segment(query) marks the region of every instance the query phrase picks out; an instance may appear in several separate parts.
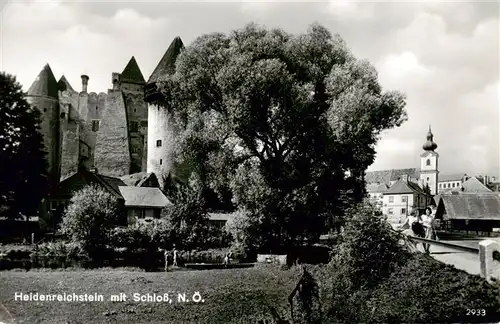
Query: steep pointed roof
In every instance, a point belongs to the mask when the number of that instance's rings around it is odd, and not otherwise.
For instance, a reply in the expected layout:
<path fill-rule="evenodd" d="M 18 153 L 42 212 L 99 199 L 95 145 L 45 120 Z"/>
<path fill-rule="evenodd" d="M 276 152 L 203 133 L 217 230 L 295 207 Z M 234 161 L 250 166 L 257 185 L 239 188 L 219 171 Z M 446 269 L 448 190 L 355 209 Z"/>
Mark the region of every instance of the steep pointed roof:
<path fill-rule="evenodd" d="M 176 36 L 161 59 L 159 63 L 149 78 L 147 84 L 152 84 L 156 82 L 158 78 L 166 74 L 171 74 L 175 72 L 175 63 L 177 58 L 180 53 L 184 48 L 183 41 L 182 43 L 181 37 Z"/>
<path fill-rule="evenodd" d="M 145 80 L 141 71 L 134 56 L 132 56 L 125 68 L 121 74 L 120 79 L 121 82 L 140 84 L 145 84 Z"/>
<path fill-rule="evenodd" d="M 68 81 L 65 77 L 64 75 L 59 79 L 58 83 L 58 87 L 60 91 L 64 91 L 66 90 L 70 91 L 74 91 L 74 90 Z"/>
<path fill-rule="evenodd" d="M 27 93 L 28 96 L 46 96 L 58 99 L 58 87 L 59 89 L 58 83 L 55 78 L 53 73 L 48 63 L 47 63 L 36 78 L 34 82 L 29 89 Z"/>

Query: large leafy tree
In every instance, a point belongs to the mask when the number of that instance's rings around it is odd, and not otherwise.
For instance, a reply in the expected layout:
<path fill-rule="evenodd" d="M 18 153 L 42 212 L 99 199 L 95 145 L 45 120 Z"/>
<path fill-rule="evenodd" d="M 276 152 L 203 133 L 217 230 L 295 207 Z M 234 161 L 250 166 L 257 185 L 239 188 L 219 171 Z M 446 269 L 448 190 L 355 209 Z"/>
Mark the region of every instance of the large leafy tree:
<path fill-rule="evenodd" d="M 43 145 L 43 138 L 39 131 L 40 125 L 40 113 L 36 108 L 32 108 L 26 100 L 22 87 L 17 81 L 15 77 L 4 72 L 0 72 L 0 198 L 0 208 L 3 216 L 16 217 L 22 214 L 29 216 L 36 214 L 41 200 L 47 191 L 47 167 Z"/>
<path fill-rule="evenodd" d="M 198 38 L 179 55 L 175 74 L 165 77 L 160 86 L 166 98 L 167 108 L 173 112 L 179 127 L 179 140 L 176 149 L 177 164 L 190 165 L 204 186 L 210 188 L 222 197 L 229 191 L 235 203 L 249 212 L 252 224 L 249 228 L 261 248 L 271 250 L 304 238 L 316 239 L 324 228 L 324 219 L 338 215 L 352 202 L 360 201 L 364 194 L 364 173 L 375 157 L 374 147 L 381 131 L 400 125 L 406 120 L 404 96 L 397 92 L 383 92 L 378 82 L 376 70 L 367 61 L 357 60 L 339 36 L 334 36 L 322 26 L 315 24 L 303 35 L 291 35 L 279 29 L 270 30 L 251 24 L 227 35 L 219 33 L 205 35 Z"/>

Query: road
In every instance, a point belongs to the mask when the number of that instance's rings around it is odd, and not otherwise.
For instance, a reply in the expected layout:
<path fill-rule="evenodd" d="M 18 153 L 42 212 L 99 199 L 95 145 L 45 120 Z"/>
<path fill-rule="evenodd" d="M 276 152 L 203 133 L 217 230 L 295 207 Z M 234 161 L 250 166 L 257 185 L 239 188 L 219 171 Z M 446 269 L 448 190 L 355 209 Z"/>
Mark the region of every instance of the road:
<path fill-rule="evenodd" d="M 431 254 L 435 259 L 447 264 L 453 265 L 457 268 L 466 271 L 471 274 L 479 275 L 480 271 L 479 254 L 476 254 L 468 252 L 464 252 L 451 249 L 439 246 L 431 246 L 430 249 Z M 443 240 L 443 242 L 459 245 L 471 247 L 478 247 L 478 243 L 483 239 L 470 239 L 466 240 Z M 492 238 L 483 238 L 486 239 L 494 239 Z M 494 238 L 498 240 L 500 238 Z"/>

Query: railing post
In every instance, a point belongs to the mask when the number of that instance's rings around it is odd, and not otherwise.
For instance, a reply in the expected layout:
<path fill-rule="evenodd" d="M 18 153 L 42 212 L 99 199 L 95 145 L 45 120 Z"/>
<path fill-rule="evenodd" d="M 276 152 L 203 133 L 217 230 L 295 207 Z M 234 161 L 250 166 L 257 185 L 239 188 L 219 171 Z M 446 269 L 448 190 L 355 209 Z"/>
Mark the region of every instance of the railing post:
<path fill-rule="evenodd" d="M 491 283 L 493 277 L 496 279 L 500 279 L 500 264 L 496 262 L 493 257 L 493 253 L 496 251 L 500 252 L 500 242 L 498 241 L 488 239 L 480 242 L 479 246 L 480 266 L 481 276 Z"/>

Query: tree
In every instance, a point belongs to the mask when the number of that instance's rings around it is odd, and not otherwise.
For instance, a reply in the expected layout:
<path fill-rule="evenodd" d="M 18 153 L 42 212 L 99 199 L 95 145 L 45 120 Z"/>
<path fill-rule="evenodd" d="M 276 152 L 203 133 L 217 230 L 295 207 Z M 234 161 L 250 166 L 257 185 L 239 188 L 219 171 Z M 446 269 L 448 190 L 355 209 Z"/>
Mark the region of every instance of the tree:
<path fill-rule="evenodd" d="M 74 194 L 63 218 L 61 228 L 62 232 L 75 242 L 79 243 L 91 259 L 95 261 L 100 261 L 107 244 L 109 243 L 112 228 L 119 223 L 119 206 L 117 198 L 95 185 L 84 187 L 84 188 Z"/>
<path fill-rule="evenodd" d="M 39 131 L 41 122 L 39 111 L 29 105 L 25 98 L 25 94 L 22 90 L 22 86 L 17 82 L 15 77 L 4 72 L 0 72 L 0 166 L 0 208 L 3 215 L 14 218 L 22 214 L 29 216 L 37 214 L 41 200 L 47 192 L 47 167 L 43 145 L 43 138 Z"/>
<path fill-rule="evenodd" d="M 324 228 L 324 218 L 340 215 L 346 206 L 362 199 L 364 195 L 364 171 L 373 162 L 375 154 L 374 148 L 381 131 L 400 125 L 406 120 L 404 96 L 397 92 L 383 92 L 378 82 L 376 70 L 367 62 L 356 59 L 339 36 L 333 36 L 322 26 L 315 24 L 303 35 L 291 35 L 279 29 L 268 30 L 251 23 L 243 29 L 233 31 L 228 35 L 217 33 L 199 37 L 178 56 L 175 74 L 163 78 L 160 87 L 166 99 L 166 108 L 172 112 L 179 127 L 179 141 L 175 152 L 178 165 L 190 164 L 203 185 L 222 195 L 228 188 L 236 205 L 250 212 L 253 235 L 260 238 L 261 249 L 273 250 L 299 242 L 304 238 L 317 239 Z"/>

